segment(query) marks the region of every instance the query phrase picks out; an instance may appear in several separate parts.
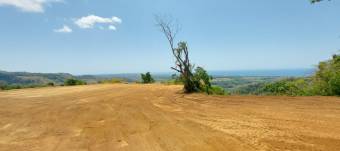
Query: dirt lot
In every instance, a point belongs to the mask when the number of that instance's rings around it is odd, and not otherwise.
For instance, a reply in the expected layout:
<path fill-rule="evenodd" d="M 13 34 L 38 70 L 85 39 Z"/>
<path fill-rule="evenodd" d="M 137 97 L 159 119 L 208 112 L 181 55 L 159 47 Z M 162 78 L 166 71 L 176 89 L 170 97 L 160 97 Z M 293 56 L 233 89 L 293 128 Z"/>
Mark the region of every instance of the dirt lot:
<path fill-rule="evenodd" d="M 0 151 L 113 151 L 118 150 L 149 151 L 158 150 L 179 151 L 183 150 L 192 151 L 201 151 L 219 150 L 223 151 L 280 150 L 309 150 L 340 151 L 340 98 L 332 97 L 270 97 L 236 96 L 227 97 L 215 96 L 208 96 L 200 94 L 184 95 L 180 93 L 181 87 L 177 86 L 151 85 L 130 85 L 119 84 L 115 85 L 99 85 L 68 87 L 29 89 L 0 92 Z"/>

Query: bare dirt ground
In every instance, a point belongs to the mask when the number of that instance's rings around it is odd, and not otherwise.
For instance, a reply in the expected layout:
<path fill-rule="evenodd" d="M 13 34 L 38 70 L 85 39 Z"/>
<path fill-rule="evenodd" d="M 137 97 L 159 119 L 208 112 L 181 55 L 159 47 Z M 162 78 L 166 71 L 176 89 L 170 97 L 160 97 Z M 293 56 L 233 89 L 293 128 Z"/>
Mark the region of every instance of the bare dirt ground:
<path fill-rule="evenodd" d="M 212 150 L 231 151 L 242 151 L 263 150 L 270 151 L 287 150 L 340 151 L 340 98 L 334 97 L 269 97 L 247 96 L 208 96 L 201 94 L 184 95 L 180 93 L 181 86 L 149 85 L 130 85 L 118 84 L 116 85 L 97 85 L 70 87 L 44 88 L 19 90 L 0 92 L 0 151 L 113 151 L 117 150 L 130 151 L 152 151 L 156 150 L 179 151 L 185 150 L 190 151 L 208 151 Z"/>

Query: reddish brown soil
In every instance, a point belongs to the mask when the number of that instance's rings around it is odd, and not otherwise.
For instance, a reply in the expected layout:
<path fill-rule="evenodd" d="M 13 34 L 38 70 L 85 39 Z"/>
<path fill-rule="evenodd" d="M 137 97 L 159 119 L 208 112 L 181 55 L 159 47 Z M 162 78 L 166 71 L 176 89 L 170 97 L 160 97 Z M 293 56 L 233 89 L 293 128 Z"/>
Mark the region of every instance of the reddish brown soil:
<path fill-rule="evenodd" d="M 289 150 L 340 151 L 340 98 L 336 97 L 270 97 L 248 96 L 209 96 L 201 94 L 182 95 L 180 86 L 116 84 L 118 85 L 98 85 L 17 90 L 0 92 L 0 151 L 113 151 L 117 150 L 130 151 L 151 151 L 155 150 L 180 151 L 208 151 L 212 150 L 231 151 L 242 151 L 261 150 L 270 151 Z"/>

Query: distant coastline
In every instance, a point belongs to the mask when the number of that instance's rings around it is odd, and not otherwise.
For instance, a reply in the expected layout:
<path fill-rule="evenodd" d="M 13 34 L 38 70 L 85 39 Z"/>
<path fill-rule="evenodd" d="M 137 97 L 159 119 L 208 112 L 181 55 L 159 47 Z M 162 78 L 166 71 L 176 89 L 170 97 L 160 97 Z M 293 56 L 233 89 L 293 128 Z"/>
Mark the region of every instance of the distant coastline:
<path fill-rule="evenodd" d="M 215 77 L 234 76 L 271 76 L 290 77 L 303 77 L 312 75 L 315 71 L 316 70 L 311 68 L 307 68 L 305 69 L 280 69 L 256 70 L 229 70 L 222 71 L 224 70 L 218 71 L 212 71 L 208 72 L 213 76 Z"/>
<path fill-rule="evenodd" d="M 303 68 L 299 69 L 275 69 L 253 70 L 225 70 L 213 71 L 215 70 L 208 71 L 209 75 L 210 75 L 215 78 L 224 77 L 304 77 L 311 76 L 315 71 L 315 69 L 309 68 Z M 111 78 L 121 78 L 128 79 L 128 81 L 135 81 L 140 79 L 140 73 L 119 73 L 115 74 L 101 74 L 93 75 L 93 76 L 110 79 Z M 172 74 L 177 74 L 179 73 L 171 72 L 151 72 L 152 76 L 153 75 L 156 80 L 166 80 L 170 78 Z"/>
<path fill-rule="evenodd" d="M 124 79 L 129 82 L 134 82 L 140 80 L 140 73 L 132 73 L 110 74 L 105 74 L 83 75 L 75 75 L 64 73 L 41 73 L 19 72 L 10 72 L 0 71 L 0 84 L 11 84 L 30 85 L 45 84 L 50 83 L 59 84 L 63 84 L 65 80 L 72 78 L 80 79 L 89 83 L 95 83 L 101 80 L 105 80 L 115 78 L 119 78 Z M 274 70 L 234 70 L 208 71 L 211 76 L 215 78 L 230 77 L 303 77 L 310 76 L 314 73 L 315 69 L 278 69 Z M 171 75 L 176 73 L 174 72 L 150 72 L 157 81 L 165 81 L 171 79 Z"/>

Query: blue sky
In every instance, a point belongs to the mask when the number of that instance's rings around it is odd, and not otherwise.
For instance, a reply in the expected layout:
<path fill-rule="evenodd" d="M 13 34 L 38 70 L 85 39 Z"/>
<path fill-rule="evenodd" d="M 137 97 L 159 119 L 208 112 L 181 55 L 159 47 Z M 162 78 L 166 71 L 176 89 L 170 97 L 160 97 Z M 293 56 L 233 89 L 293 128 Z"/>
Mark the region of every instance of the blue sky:
<path fill-rule="evenodd" d="M 154 14 L 170 14 L 181 23 L 182 29 L 177 39 L 187 41 L 189 45 L 192 61 L 208 70 L 230 70 L 283 69 L 310 68 L 315 66 L 319 61 L 327 59 L 340 48 L 340 1 L 327 1 L 314 5 L 310 4 L 307 0 L 286 0 L 282 1 L 256 0 L 153 0 L 35 0 L 0 0 L 0 53 L 0 70 L 38 72 L 66 72 L 76 74 L 94 74 L 144 72 L 169 72 L 173 64 L 173 60 L 166 40 L 155 25 Z"/>

